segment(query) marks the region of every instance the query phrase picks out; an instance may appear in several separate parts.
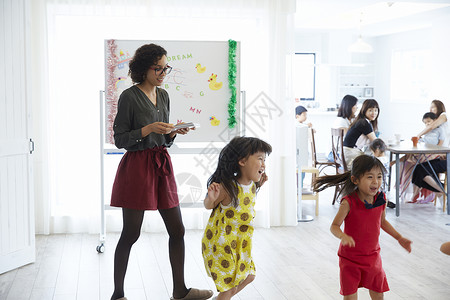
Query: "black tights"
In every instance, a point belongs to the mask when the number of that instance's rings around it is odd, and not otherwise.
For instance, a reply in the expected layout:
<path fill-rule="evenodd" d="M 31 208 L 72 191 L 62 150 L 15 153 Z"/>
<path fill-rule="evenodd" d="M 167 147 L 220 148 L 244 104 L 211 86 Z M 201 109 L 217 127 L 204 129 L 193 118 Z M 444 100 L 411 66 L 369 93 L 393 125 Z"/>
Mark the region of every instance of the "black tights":
<path fill-rule="evenodd" d="M 161 216 L 165 224 L 169 237 L 169 256 L 172 270 L 173 284 L 173 298 L 182 298 L 189 292 L 185 285 L 184 276 L 184 267 L 185 251 L 184 236 L 185 230 L 182 221 L 181 212 L 179 206 L 169 209 L 159 210 Z M 139 210 L 129 209 L 123 208 L 123 227 L 121 235 L 117 245 L 114 260 L 114 280 L 115 290 L 110 300 L 113 300 L 124 297 L 124 280 L 127 268 L 130 251 L 132 246 L 139 238 L 144 215 L 144 210 Z"/>

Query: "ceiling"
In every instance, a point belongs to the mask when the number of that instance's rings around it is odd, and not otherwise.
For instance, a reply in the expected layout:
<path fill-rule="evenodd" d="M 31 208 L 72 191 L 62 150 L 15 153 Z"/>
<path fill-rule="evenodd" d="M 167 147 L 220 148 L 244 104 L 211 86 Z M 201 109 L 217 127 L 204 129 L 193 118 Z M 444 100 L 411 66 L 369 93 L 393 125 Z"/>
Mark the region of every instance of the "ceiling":
<path fill-rule="evenodd" d="M 434 19 L 445 16 L 450 19 L 450 0 L 427 0 L 391 1 L 363 0 L 297 0 L 296 5 L 295 24 L 296 30 L 307 31 L 352 30 L 357 32 L 360 25 L 362 31 L 365 36 L 377 36 L 410 30 L 429 27 Z"/>

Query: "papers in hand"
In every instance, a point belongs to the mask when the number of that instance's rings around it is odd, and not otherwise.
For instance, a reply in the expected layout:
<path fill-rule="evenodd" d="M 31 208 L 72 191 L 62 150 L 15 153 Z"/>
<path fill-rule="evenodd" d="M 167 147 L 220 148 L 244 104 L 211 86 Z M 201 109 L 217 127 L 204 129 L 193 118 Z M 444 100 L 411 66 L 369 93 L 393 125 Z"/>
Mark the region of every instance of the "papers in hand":
<path fill-rule="evenodd" d="M 187 123 L 182 123 L 176 124 L 172 130 L 172 132 L 178 130 L 178 129 L 189 128 L 195 127 L 196 128 L 200 127 L 200 125 L 196 123 L 189 122 Z"/>

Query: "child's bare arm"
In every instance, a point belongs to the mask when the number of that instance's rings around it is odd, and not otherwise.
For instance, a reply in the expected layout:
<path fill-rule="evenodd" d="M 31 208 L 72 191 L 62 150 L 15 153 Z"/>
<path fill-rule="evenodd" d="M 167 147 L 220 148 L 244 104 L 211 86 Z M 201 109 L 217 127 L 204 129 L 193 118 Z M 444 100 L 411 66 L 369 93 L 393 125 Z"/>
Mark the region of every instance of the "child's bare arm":
<path fill-rule="evenodd" d="M 355 246 L 355 242 L 351 236 L 349 236 L 342 231 L 340 227 L 342 224 L 350 209 L 349 203 L 346 200 L 342 200 L 341 204 L 337 213 L 330 227 L 330 230 L 334 236 L 341 240 L 342 245 L 345 246 L 353 247 Z"/>
<path fill-rule="evenodd" d="M 208 188 L 208 192 L 204 200 L 204 205 L 206 209 L 212 209 L 216 207 L 225 197 L 224 196 L 225 192 L 222 187 L 220 183 L 212 182 Z"/>
<path fill-rule="evenodd" d="M 384 210 L 381 219 L 381 228 L 387 233 L 397 240 L 400 245 L 406 250 L 411 253 L 411 246 L 412 242 L 408 239 L 403 237 L 400 233 L 396 231 L 394 227 L 386 220 L 385 216 L 385 212 Z"/>

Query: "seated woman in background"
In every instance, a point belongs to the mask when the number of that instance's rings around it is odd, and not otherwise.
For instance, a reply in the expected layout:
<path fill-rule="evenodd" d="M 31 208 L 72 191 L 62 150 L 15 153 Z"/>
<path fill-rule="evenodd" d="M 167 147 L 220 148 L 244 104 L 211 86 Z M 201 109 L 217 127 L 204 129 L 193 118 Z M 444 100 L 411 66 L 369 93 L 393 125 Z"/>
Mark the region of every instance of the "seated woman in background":
<path fill-rule="evenodd" d="M 340 105 L 337 116 L 331 128 L 335 128 L 336 129 L 340 128 L 344 129 L 344 135 L 346 134 L 351 124 L 355 117 L 355 114 L 357 110 L 357 103 L 358 99 L 354 96 L 350 95 L 347 95 L 343 97 L 343 98 Z"/>
<path fill-rule="evenodd" d="M 447 160 L 439 158 L 429 161 L 418 164 L 414 170 L 412 177 L 412 183 L 414 184 L 415 190 L 419 190 L 420 188 L 429 190 L 441 195 L 445 192 L 439 183 L 439 179 L 434 174 L 438 175 L 439 173 L 443 173 L 447 171 Z M 434 194 L 430 194 L 420 203 L 427 203 L 432 202 L 434 198 Z"/>
<path fill-rule="evenodd" d="M 438 100 L 433 100 L 430 106 L 430 112 L 434 113 L 437 117 L 434 121 L 426 125 L 426 127 L 416 136 L 420 139 L 422 136 L 436 128 L 441 127 L 445 136 L 445 139 L 443 145 L 444 147 L 448 147 L 450 142 L 449 135 L 449 130 L 448 119 L 446 115 L 446 111 L 445 106 L 442 101 Z"/>
<path fill-rule="evenodd" d="M 357 156 L 363 154 L 363 150 L 357 147 L 356 143 L 360 136 L 364 136 L 371 142 L 376 139 L 375 131 L 378 129 L 377 125 L 377 121 L 379 114 L 379 106 L 376 100 L 372 99 L 365 100 L 359 113 L 355 120 L 351 125 L 345 137 L 343 142 L 344 150 L 344 156 L 349 170 L 353 161 Z"/>
<path fill-rule="evenodd" d="M 439 100 L 432 100 L 430 107 L 430 112 L 434 114 L 436 117 L 433 121 L 428 120 L 432 115 L 428 115 L 428 119 L 423 116 L 423 120 L 425 127 L 417 136 L 427 143 L 437 145 L 448 146 L 449 138 L 448 124 L 444 104 Z M 411 175 L 418 160 L 418 156 L 412 155 L 406 155 L 401 158 L 400 172 L 400 181 L 399 186 L 400 190 L 400 194 L 403 198 L 411 182 Z M 421 189 L 419 194 L 419 191 L 416 187 L 413 192 L 413 198 L 407 202 L 413 203 L 417 202 L 419 197 L 423 197 L 424 198 L 422 202 L 428 200 L 433 197 L 432 192 L 426 189 Z M 432 160 L 437 158 L 440 154 L 428 154 L 420 156 L 418 163 L 422 163 L 428 160 Z M 440 134 L 437 142 L 431 138 L 437 132 Z M 443 139 L 442 143 L 439 142 Z"/>
<path fill-rule="evenodd" d="M 337 116 L 334 121 L 331 128 L 334 129 L 338 129 L 342 128 L 344 131 L 344 137 L 347 132 L 351 124 L 355 117 L 355 114 L 357 110 L 357 104 L 358 100 L 355 96 L 349 95 L 345 95 L 341 101 L 341 103 L 339 107 Z M 330 151 L 327 157 L 329 161 L 334 162 L 334 159 L 332 151 Z"/>
<path fill-rule="evenodd" d="M 414 203 L 418 202 L 422 204 L 431 202 L 435 197 L 434 192 L 428 188 L 424 187 L 420 190 L 418 185 L 414 184 L 413 187 L 413 193 L 412 200 L 407 202 Z M 421 140 L 427 144 L 436 145 L 441 146 L 444 142 L 445 137 L 444 137 L 442 128 L 440 126 L 424 134 Z M 402 171 L 409 170 L 413 168 L 413 163 L 415 166 L 416 157 L 410 154 L 403 156 L 401 161 L 404 161 L 404 167 Z M 433 121 L 437 119 L 436 115 L 431 112 L 426 112 L 423 117 L 423 121 L 426 126 L 430 125 Z M 433 159 L 439 156 L 439 154 L 431 154 L 427 155 L 428 159 Z M 424 167 L 419 165 L 416 169 Z M 424 198 L 419 200 L 419 197 L 423 197 Z M 425 164 L 429 167 L 428 163 Z M 417 172 L 421 172 L 419 169 Z"/>

